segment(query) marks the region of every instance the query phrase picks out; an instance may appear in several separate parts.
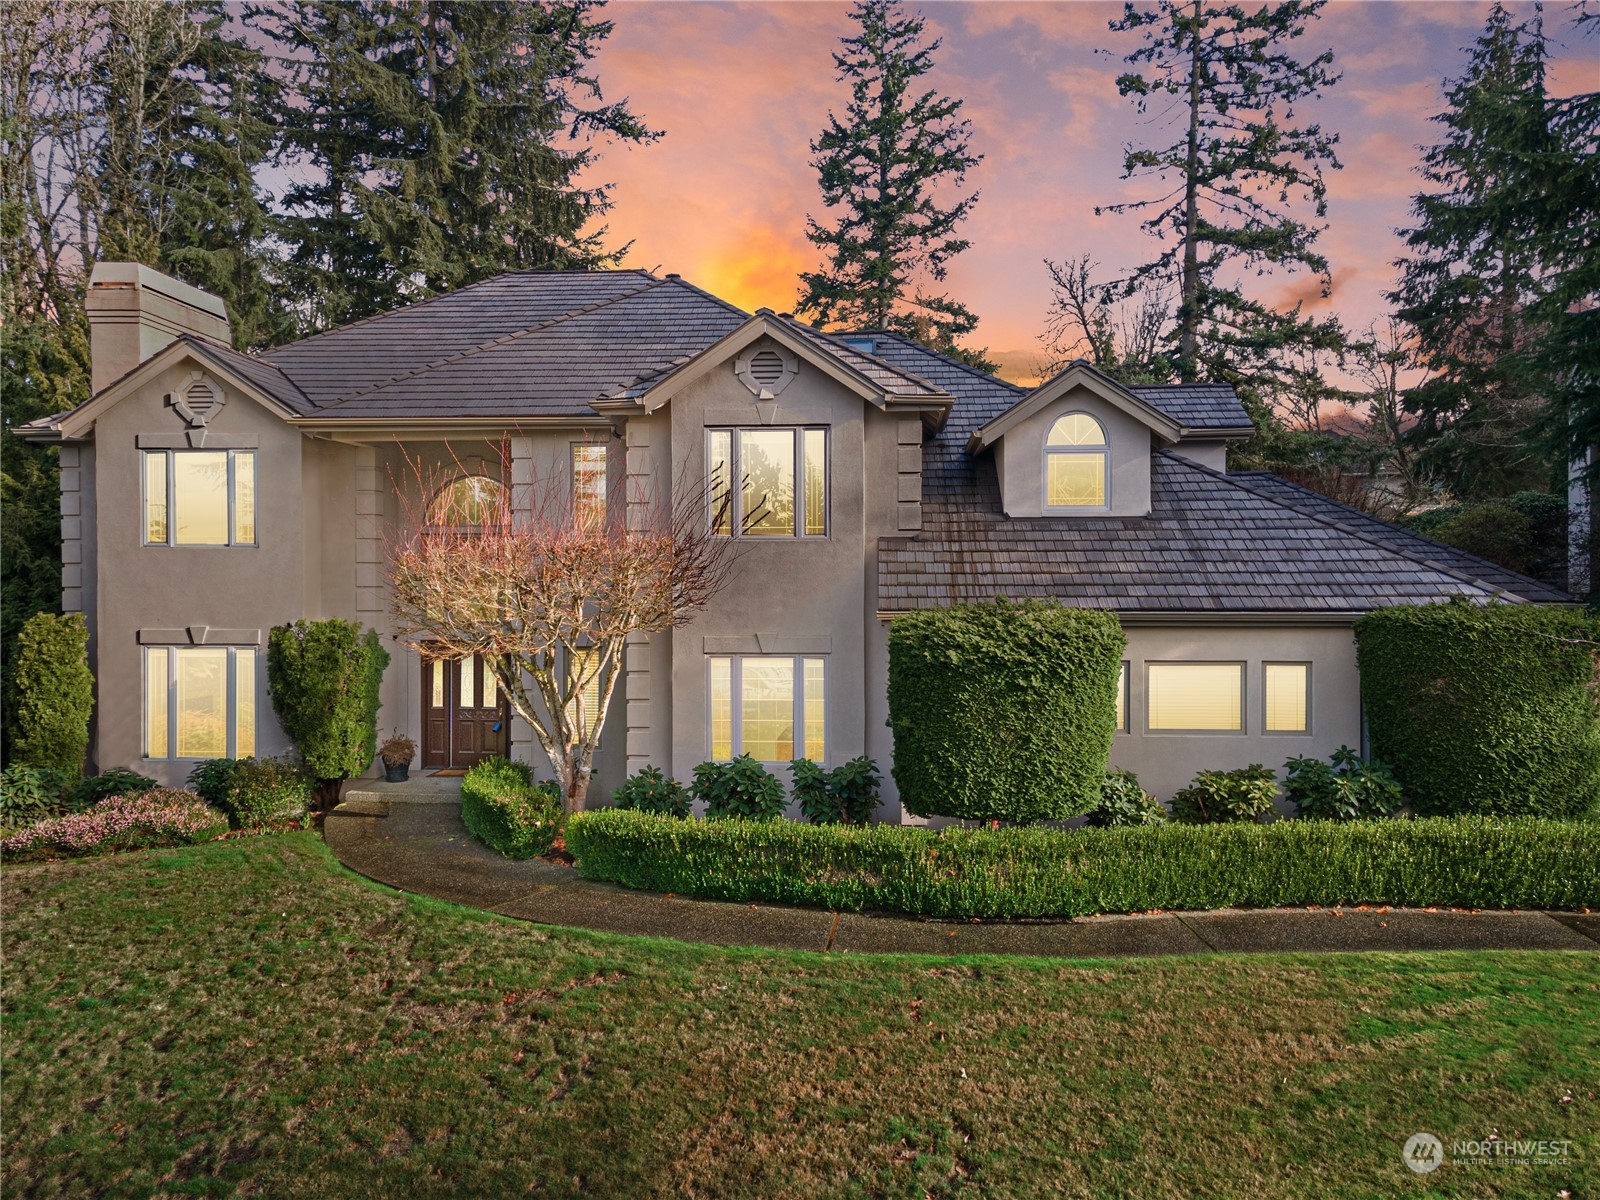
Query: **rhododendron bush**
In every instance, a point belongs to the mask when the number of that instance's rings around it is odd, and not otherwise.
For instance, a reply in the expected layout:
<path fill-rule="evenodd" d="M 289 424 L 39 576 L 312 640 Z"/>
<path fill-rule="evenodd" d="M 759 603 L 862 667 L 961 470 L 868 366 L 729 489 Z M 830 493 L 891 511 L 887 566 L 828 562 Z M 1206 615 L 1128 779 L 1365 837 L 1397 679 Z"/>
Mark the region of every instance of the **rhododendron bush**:
<path fill-rule="evenodd" d="M 193 844 L 217 837 L 229 831 L 227 818 L 190 791 L 168 788 L 159 788 L 137 795 L 110 797 L 87 811 L 42 821 L 0 841 L 0 850 L 7 858 L 22 855 L 53 856 L 91 855 L 110 851 Z"/>

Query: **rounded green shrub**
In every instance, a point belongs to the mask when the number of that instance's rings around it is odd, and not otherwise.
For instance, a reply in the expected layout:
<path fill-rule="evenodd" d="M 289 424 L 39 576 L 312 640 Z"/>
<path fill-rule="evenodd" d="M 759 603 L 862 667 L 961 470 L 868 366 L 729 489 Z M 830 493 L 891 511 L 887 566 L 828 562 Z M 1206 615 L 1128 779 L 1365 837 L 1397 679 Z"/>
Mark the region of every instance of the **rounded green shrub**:
<path fill-rule="evenodd" d="M 1357 657 L 1373 755 L 1391 765 L 1412 807 L 1421 815 L 1481 814 L 1580 817 L 1600 812 L 1600 657 L 1600 616 L 1527 605 L 1449 603 L 1383 609 L 1368 614 L 1356 623 Z"/>
<path fill-rule="evenodd" d="M 1073 609 L 1047 602 L 1001 602 L 927 610 L 896 618 L 890 628 L 888 699 L 894 742 L 893 775 L 904 807 L 915 815 L 1026 822 L 1070 818 L 1087 812 L 1097 804 L 1116 723 L 1115 701 L 1125 638 L 1115 614 Z"/>
<path fill-rule="evenodd" d="M 75 778 L 80 774 L 88 745 L 94 682 L 87 660 L 88 629 L 82 613 L 65 614 L 37 613 L 25 622 L 18 637 L 13 679 L 14 741 L 10 749 L 13 764 L 64 771 Z"/>
<path fill-rule="evenodd" d="M 1400 808 L 1403 799 L 1400 787 L 1386 763 L 1376 760 L 1364 760 L 1347 746 L 1342 746 L 1326 761 L 1303 757 L 1290 758 L 1285 765 L 1285 797 L 1296 806 L 1296 815 L 1302 818 L 1326 820 L 1355 820 L 1389 817 Z"/>
<path fill-rule="evenodd" d="M 297 819 L 306 813 L 314 798 L 315 782 L 303 769 L 291 762 L 269 758 L 247 758 L 234 762 L 231 783 L 219 805 L 235 828 L 257 829 Z"/>
<path fill-rule="evenodd" d="M 760 820 L 774 819 L 782 816 L 787 805 L 783 784 L 747 753 L 725 762 L 704 762 L 695 768 L 691 789 L 694 799 L 704 802 L 708 816 Z"/>
<path fill-rule="evenodd" d="M 534 785 L 528 765 L 492 756 L 469 769 L 462 781 L 462 822 L 477 840 L 510 858 L 521 860 L 548 854 L 563 831 L 566 816 L 557 783 L 547 781 Z"/>
<path fill-rule="evenodd" d="M 1107 771 L 1102 782 L 1099 802 L 1087 815 L 1085 825 L 1096 828 L 1112 828 L 1133 827 L 1161 823 L 1168 819 L 1166 808 L 1142 787 L 1137 777 L 1132 771 L 1117 769 Z"/>
<path fill-rule="evenodd" d="M 861 756 L 829 771 L 808 759 L 797 759 L 790 763 L 794 782 L 793 790 L 805 819 L 814 824 L 865 824 L 870 820 L 878 804 L 881 781 L 876 762 L 868 756 Z"/>
<path fill-rule="evenodd" d="M 665 815 L 682 819 L 689 817 L 691 802 L 688 790 L 684 785 L 655 766 L 646 766 L 625 781 L 613 794 L 613 803 L 617 808 Z"/>
<path fill-rule="evenodd" d="M 224 809 L 229 794 L 232 790 L 235 773 L 239 760 L 227 758 L 216 758 L 199 761 L 190 771 L 187 777 L 187 787 L 215 807 Z"/>
<path fill-rule="evenodd" d="M 1261 764 L 1252 764 L 1247 767 L 1229 771 L 1204 770 L 1197 773 L 1190 785 L 1174 794 L 1172 800 L 1172 818 L 1186 824 L 1211 824 L 1259 821 L 1272 812 L 1277 791 L 1275 773 Z"/>

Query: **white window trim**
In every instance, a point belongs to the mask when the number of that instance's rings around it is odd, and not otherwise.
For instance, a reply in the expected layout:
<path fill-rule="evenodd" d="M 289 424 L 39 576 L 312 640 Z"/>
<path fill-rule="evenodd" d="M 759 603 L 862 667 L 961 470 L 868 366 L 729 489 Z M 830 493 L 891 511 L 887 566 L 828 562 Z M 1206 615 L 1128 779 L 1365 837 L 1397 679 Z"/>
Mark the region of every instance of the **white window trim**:
<path fill-rule="evenodd" d="M 1142 730 L 1146 736 L 1221 737 L 1243 737 L 1249 734 L 1249 663 L 1245 660 L 1220 660 L 1169 659 L 1165 660 L 1145 660 L 1144 667 L 1145 710 Z M 1240 727 L 1236 729 L 1193 729 L 1151 728 L 1150 715 L 1152 710 L 1150 672 L 1151 666 L 1234 666 L 1239 668 L 1240 688 Z"/>
<path fill-rule="evenodd" d="M 140 449 L 139 454 L 141 544 L 145 546 L 203 550 L 207 549 L 259 547 L 261 504 L 261 482 L 256 449 L 202 449 L 192 451 L 177 449 Z M 227 529 L 229 541 L 217 543 L 177 543 L 174 456 L 186 453 L 226 453 L 228 465 L 226 490 L 227 496 Z M 254 540 L 248 541 L 232 541 L 237 525 L 236 500 L 236 462 L 239 455 L 250 455 L 255 473 L 255 489 Z M 165 455 L 166 511 L 166 541 L 149 541 L 149 508 L 147 456 Z"/>
<path fill-rule="evenodd" d="M 1099 426 L 1105 442 L 1098 446 L 1048 446 L 1049 429 L 1047 429 L 1041 464 L 1041 493 L 1042 507 L 1045 512 L 1063 514 L 1108 513 L 1112 507 L 1111 439 L 1104 422 L 1086 410 L 1074 409 L 1056 415 L 1049 424 L 1051 430 L 1060 419 L 1074 415 L 1082 415 Z M 1104 505 L 1050 505 L 1049 500 L 1049 472 L 1052 456 L 1101 454 L 1103 461 L 1103 489 L 1105 500 Z"/>
<path fill-rule="evenodd" d="M 141 757 L 146 761 L 175 761 L 192 762 L 211 761 L 205 757 L 176 755 L 178 732 L 177 685 L 178 653 L 183 650 L 201 648 L 174 644 L 153 644 L 141 647 L 143 693 L 141 700 Z M 248 652 L 256 658 L 255 695 L 256 728 L 254 740 L 259 751 L 261 671 L 265 668 L 257 646 L 204 647 L 228 650 L 226 689 L 226 753 L 222 757 L 237 758 L 237 655 Z M 147 753 L 149 746 L 149 713 L 145 706 L 150 695 L 150 651 L 164 651 L 167 658 L 167 755 L 159 756 Z"/>
<path fill-rule="evenodd" d="M 757 425 L 727 426 L 720 425 L 705 427 L 704 451 L 707 470 L 707 521 L 713 523 L 715 516 L 715 499 L 710 490 L 711 434 L 726 433 L 730 435 L 729 469 L 730 473 L 729 534 L 713 535 L 747 538 L 760 542 L 782 542 L 786 537 L 792 540 L 824 541 L 831 538 L 831 464 L 832 452 L 830 427 L 817 425 Z M 795 532 L 785 535 L 753 535 L 742 532 L 743 523 L 739 436 L 742 431 L 769 431 L 788 430 L 794 434 Z M 823 534 L 805 534 L 804 434 L 814 431 L 823 433 Z"/>
<path fill-rule="evenodd" d="M 805 695 L 804 663 L 814 658 L 823 662 L 823 754 L 817 764 L 826 767 L 833 745 L 833 718 L 828 698 L 830 687 L 829 656 L 816 654 L 720 654 L 706 656 L 705 679 L 706 761 L 727 762 L 743 753 L 741 693 L 743 660 L 751 658 L 788 659 L 793 663 L 795 674 L 794 714 L 797 752 L 795 758 L 805 757 L 804 705 Z M 712 743 L 713 734 L 712 707 L 714 701 L 712 679 L 712 662 L 720 658 L 730 662 L 730 759 L 714 759 Z M 789 764 L 756 760 L 768 766 Z"/>
<path fill-rule="evenodd" d="M 1264 736 L 1279 737 L 1308 737 L 1313 735 L 1314 722 L 1313 701 L 1313 663 L 1305 660 L 1262 660 L 1261 706 L 1261 731 Z M 1272 730 L 1267 727 L 1267 700 L 1266 671 L 1269 666 L 1296 666 L 1305 668 L 1305 728 L 1300 730 Z"/>

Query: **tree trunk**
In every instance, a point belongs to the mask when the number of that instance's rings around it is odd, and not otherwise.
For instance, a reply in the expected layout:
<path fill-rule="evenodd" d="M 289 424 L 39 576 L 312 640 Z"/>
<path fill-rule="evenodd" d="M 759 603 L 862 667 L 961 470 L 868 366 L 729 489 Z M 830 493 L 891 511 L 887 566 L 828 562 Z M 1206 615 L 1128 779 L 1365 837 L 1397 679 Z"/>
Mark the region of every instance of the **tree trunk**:
<path fill-rule="evenodd" d="M 1201 55 L 1200 44 L 1201 0 L 1194 0 L 1194 23 L 1191 33 L 1191 74 L 1188 91 L 1189 117 L 1185 175 L 1185 223 L 1180 312 L 1179 365 L 1181 380 L 1186 383 L 1196 382 L 1197 375 L 1199 308 L 1199 282 L 1197 237 L 1198 215 L 1199 124 Z"/>

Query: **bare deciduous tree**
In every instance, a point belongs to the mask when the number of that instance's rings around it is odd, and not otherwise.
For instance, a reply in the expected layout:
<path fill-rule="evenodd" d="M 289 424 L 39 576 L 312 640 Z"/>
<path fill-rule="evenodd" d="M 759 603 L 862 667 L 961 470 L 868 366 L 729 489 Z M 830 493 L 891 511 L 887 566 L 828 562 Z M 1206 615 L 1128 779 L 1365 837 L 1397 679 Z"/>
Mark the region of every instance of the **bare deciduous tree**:
<path fill-rule="evenodd" d="M 1101 371 L 1125 383 L 1165 381 L 1172 374 L 1172 362 L 1163 349 L 1171 328 L 1171 290 L 1155 280 L 1146 280 L 1137 296 L 1128 297 L 1115 283 L 1095 280 L 1098 265 L 1088 253 L 1060 263 L 1044 260 L 1051 279 L 1052 296 L 1042 342 L 1049 357 L 1041 373 L 1052 376 L 1076 358 L 1085 358 Z"/>
<path fill-rule="evenodd" d="M 599 736 L 620 673 L 628 636 L 663 631 L 686 623 L 725 585 L 734 561 L 738 540 L 714 535 L 706 485 L 679 472 L 670 503 L 633 496 L 626 508 L 614 503 L 603 519 L 586 518 L 559 478 L 526 486 L 450 489 L 460 474 L 431 472 L 409 459 L 404 525 L 390 534 L 387 558 L 395 633 L 428 660 L 483 655 L 515 713 L 531 726 L 556 775 L 568 812 L 583 807 Z M 502 480 L 511 478 L 509 449 L 502 446 Z"/>

